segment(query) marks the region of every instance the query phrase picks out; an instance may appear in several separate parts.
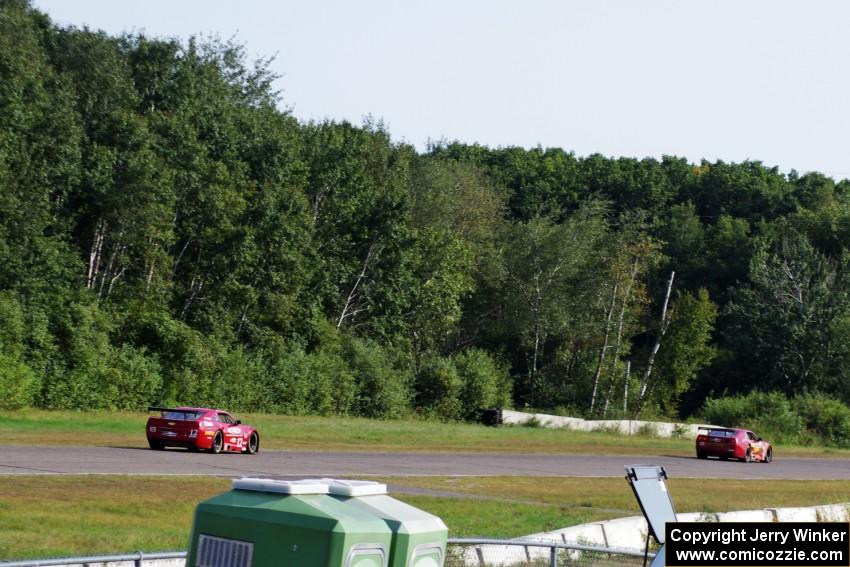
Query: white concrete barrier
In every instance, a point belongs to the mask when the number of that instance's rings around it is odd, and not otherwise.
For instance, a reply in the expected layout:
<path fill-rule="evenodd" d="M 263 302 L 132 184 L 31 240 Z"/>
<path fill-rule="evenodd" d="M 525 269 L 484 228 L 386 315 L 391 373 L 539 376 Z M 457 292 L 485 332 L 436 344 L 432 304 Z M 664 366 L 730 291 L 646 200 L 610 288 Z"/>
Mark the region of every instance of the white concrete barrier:
<path fill-rule="evenodd" d="M 715 513 L 697 512 L 677 514 L 677 520 L 684 522 L 776 522 L 799 521 L 838 522 L 850 522 L 850 504 L 837 504 L 812 507 L 770 508 L 759 510 L 746 510 Z M 594 544 L 625 549 L 642 550 L 645 544 L 647 529 L 645 520 L 639 516 L 629 517 L 568 527 L 561 530 L 532 535 L 527 537 L 540 537 L 561 535 L 564 543 Z"/>
<path fill-rule="evenodd" d="M 682 522 L 703 522 L 710 523 L 719 521 L 716 513 L 700 512 L 694 512 L 688 513 L 677 514 L 677 519 Z"/>
<path fill-rule="evenodd" d="M 850 517 L 848 517 L 848 507 L 850 504 L 837 504 L 833 505 L 816 506 L 816 513 L 819 522 L 845 522 L 850 521 Z"/>
<path fill-rule="evenodd" d="M 776 508 L 772 510 L 778 522 L 818 522 L 817 511 L 815 508 L 807 507 L 790 507 L 788 508 Z"/>
<path fill-rule="evenodd" d="M 646 542 L 648 528 L 646 522 L 643 517 L 636 516 L 603 522 L 602 524 L 607 546 L 616 548 L 627 549 L 642 549 Z"/>
<path fill-rule="evenodd" d="M 590 523 L 548 532 L 541 534 L 535 534 L 528 537 L 552 537 L 555 541 L 559 541 L 563 543 L 573 543 L 587 545 L 605 546 L 606 542 L 604 529 L 601 523 Z"/>
<path fill-rule="evenodd" d="M 504 424 L 515 425 L 522 425 L 531 422 L 545 428 L 565 428 L 580 431 L 612 431 L 627 435 L 646 434 L 662 437 L 681 436 L 691 438 L 696 438 L 699 427 L 714 427 L 708 425 L 632 420 L 586 420 L 581 418 L 558 416 L 537 413 L 533 414 L 512 410 L 502 410 L 502 419 Z"/>
<path fill-rule="evenodd" d="M 529 557 L 526 551 L 527 547 L 517 546 L 482 545 L 475 547 L 476 559 L 472 564 L 476 564 L 492 566 L 504 566 L 520 564 L 524 564 L 529 561 Z"/>
<path fill-rule="evenodd" d="M 717 514 L 717 518 L 719 522 L 775 522 L 775 515 L 772 509 L 764 509 L 762 510 L 745 510 L 720 513 Z"/>

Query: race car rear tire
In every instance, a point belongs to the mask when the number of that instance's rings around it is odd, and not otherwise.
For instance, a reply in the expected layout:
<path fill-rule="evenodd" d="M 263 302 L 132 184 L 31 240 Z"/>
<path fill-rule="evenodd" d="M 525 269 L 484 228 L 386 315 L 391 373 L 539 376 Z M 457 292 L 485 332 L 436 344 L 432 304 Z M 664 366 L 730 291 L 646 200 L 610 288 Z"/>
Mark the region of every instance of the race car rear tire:
<path fill-rule="evenodd" d="M 155 450 L 162 450 L 165 448 L 164 443 L 158 440 L 148 439 L 148 441 L 150 449 Z"/>
<path fill-rule="evenodd" d="M 212 453 L 217 454 L 221 453 L 223 448 L 223 434 L 219 431 L 215 434 L 212 445 L 210 449 Z"/>
<path fill-rule="evenodd" d="M 256 454 L 259 450 L 259 437 L 257 433 L 253 432 L 250 436 L 248 440 L 247 446 L 245 450 L 247 454 Z"/>
<path fill-rule="evenodd" d="M 707 455 L 703 452 L 698 451 L 696 454 L 698 459 L 706 459 L 707 457 Z"/>

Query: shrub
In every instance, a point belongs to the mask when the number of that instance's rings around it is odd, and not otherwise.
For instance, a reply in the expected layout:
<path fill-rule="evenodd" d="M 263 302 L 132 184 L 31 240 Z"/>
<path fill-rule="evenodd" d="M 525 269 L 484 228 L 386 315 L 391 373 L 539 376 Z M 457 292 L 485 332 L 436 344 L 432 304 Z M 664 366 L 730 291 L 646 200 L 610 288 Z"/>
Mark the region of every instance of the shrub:
<path fill-rule="evenodd" d="M 68 319 L 63 321 L 60 336 L 62 336 L 65 356 L 61 371 L 52 372 L 46 376 L 42 393 L 43 401 L 48 408 L 103 409 L 114 407 L 118 393 L 117 389 L 109 387 L 109 363 L 112 353 L 112 348 L 109 342 L 109 333 L 112 329 L 110 319 L 94 304 L 76 303 L 70 306 Z"/>
<path fill-rule="evenodd" d="M 484 351 L 477 349 L 468 349 L 458 354 L 454 355 L 452 359 L 461 383 L 460 398 L 460 416 L 465 419 L 477 421 L 480 415 L 480 410 L 492 407 L 504 407 L 510 398 L 509 378 L 507 372 L 498 366 L 494 360 Z"/>
<path fill-rule="evenodd" d="M 542 428 L 543 424 L 537 416 L 532 416 L 527 419 L 521 423 L 521 427 L 536 428 Z"/>
<path fill-rule="evenodd" d="M 438 356 L 430 356 L 423 359 L 416 382 L 416 399 L 417 407 L 422 409 L 426 413 L 444 420 L 455 420 L 461 418 L 462 408 L 460 398 L 462 382 L 457 370 L 451 359 L 442 358 Z"/>
<path fill-rule="evenodd" d="M 646 422 L 648 423 L 641 424 L 635 434 L 639 436 L 648 437 L 658 437 L 658 432 L 657 428 L 655 424 L 651 422 Z M 618 433 L 620 428 L 617 428 Z"/>
<path fill-rule="evenodd" d="M 306 393 L 306 407 L 309 413 L 323 415 L 345 415 L 350 413 L 355 409 L 356 397 L 356 382 L 355 371 L 344 358 L 332 350 L 320 350 L 308 355 L 305 359 L 306 364 L 303 375 L 299 377 Z"/>
<path fill-rule="evenodd" d="M 751 429 L 775 441 L 792 441 L 797 439 L 803 431 L 803 423 L 799 416 L 792 410 L 790 402 L 784 395 L 774 392 L 770 393 L 752 392 L 744 396 L 740 396 L 712 399 L 706 401 L 704 412 L 706 422 L 724 427 L 742 427 Z"/>
<path fill-rule="evenodd" d="M 109 367 L 104 374 L 108 396 L 112 401 L 110 405 L 111 409 L 119 409 L 142 410 L 155 401 L 162 387 L 162 378 L 159 364 L 155 357 L 148 356 L 145 349 L 138 349 L 128 345 L 112 350 Z"/>
<path fill-rule="evenodd" d="M 0 409 L 17 409 L 32 404 L 35 395 L 36 383 L 34 372 L 23 360 L 25 327 L 22 307 L 16 297 L 11 292 L 0 292 Z"/>
<path fill-rule="evenodd" d="M 24 363 L 12 357 L 0 352 L 0 409 L 19 409 L 30 405 L 33 401 L 35 386 L 35 379 L 32 370 Z"/>
<path fill-rule="evenodd" d="M 363 417 L 396 418 L 401 417 L 409 411 L 411 394 L 410 381 L 407 372 L 395 366 L 388 356 L 386 351 L 374 342 L 357 338 L 349 337 L 345 344 L 344 354 L 352 371 L 356 386 L 356 412 Z"/>
<path fill-rule="evenodd" d="M 267 390 L 266 383 L 267 366 L 261 355 L 246 351 L 241 348 L 221 350 L 217 356 L 214 384 L 216 406 L 224 407 L 234 411 L 264 411 L 268 405 L 270 395 Z"/>
<path fill-rule="evenodd" d="M 840 447 L 850 447 L 850 408 L 839 401 L 828 397 L 822 394 L 810 394 L 796 397 L 792 401 L 792 406 L 802 419 L 806 429 L 814 433 L 822 439 L 824 443 Z"/>
<path fill-rule="evenodd" d="M 294 415 L 303 415 L 309 413 L 310 383 L 311 377 L 309 369 L 310 365 L 306 355 L 301 349 L 281 350 L 272 353 L 265 387 L 269 393 L 269 406 L 266 411 Z"/>

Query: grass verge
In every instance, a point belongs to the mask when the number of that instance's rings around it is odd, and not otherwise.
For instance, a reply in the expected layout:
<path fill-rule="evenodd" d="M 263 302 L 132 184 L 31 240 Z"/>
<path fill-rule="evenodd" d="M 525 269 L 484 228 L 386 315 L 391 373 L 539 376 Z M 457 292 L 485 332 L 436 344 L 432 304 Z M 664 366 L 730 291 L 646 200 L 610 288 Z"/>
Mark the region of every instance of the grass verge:
<path fill-rule="evenodd" d="M 228 479 L 200 477 L 83 476 L 6 476 L 0 486 L 0 560 L 124 552 L 186 549 L 193 513 L 196 503 L 230 488 Z M 474 536 L 513 537 L 592 521 L 640 514 L 633 496 L 624 479 L 536 478 L 502 477 L 474 478 L 404 478 L 382 479 L 391 485 L 395 497 L 442 517 L 453 537 Z M 850 481 L 734 481 L 677 479 L 668 481 L 677 510 L 713 512 L 762 507 L 814 505 L 850 501 Z"/>
<path fill-rule="evenodd" d="M 655 454 L 688 455 L 693 454 L 693 441 L 689 439 L 666 438 L 638 435 L 629 437 L 609 432 L 585 432 L 527 427 L 487 427 L 475 424 L 451 423 L 417 420 L 374 420 L 359 418 L 327 417 L 301 417 L 259 414 L 240 415 L 239 419 L 260 429 L 263 449 L 286 450 L 437 452 L 463 452 L 638 455 Z M 138 412 L 68 411 L 25 410 L 6 413 L 0 423 L 0 438 L 3 444 L 53 445 L 145 446 L 144 427 L 148 414 Z M 850 456 L 850 451 L 811 447 L 782 447 L 782 456 Z"/>

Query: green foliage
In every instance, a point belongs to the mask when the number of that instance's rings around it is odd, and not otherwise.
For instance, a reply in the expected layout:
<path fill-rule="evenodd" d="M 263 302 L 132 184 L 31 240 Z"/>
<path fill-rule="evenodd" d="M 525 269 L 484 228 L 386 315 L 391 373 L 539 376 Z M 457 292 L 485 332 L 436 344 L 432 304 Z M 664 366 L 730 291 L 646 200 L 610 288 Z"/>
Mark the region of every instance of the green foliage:
<path fill-rule="evenodd" d="M 480 417 L 481 409 L 509 406 L 511 396 L 509 376 L 505 369 L 499 366 L 485 351 L 478 349 L 467 349 L 455 355 L 451 359 L 454 365 L 461 383 L 461 388 L 458 396 L 461 405 L 460 412 L 464 419 L 477 421 Z"/>
<path fill-rule="evenodd" d="M 815 441 L 825 445 L 844 448 L 850 447 L 850 408 L 840 401 L 820 393 L 805 394 L 789 399 L 777 392 L 767 393 L 754 392 L 745 396 L 740 396 L 712 399 L 707 400 L 704 409 L 704 415 L 706 422 L 718 425 L 746 427 L 773 441 L 808 444 Z"/>
<path fill-rule="evenodd" d="M 125 344 L 120 347 L 112 350 L 109 367 L 106 371 L 106 380 L 111 401 L 109 409 L 143 410 L 156 399 L 162 388 L 163 382 L 159 362 L 142 348 L 136 348 Z"/>
<path fill-rule="evenodd" d="M 33 371 L 25 364 L 19 360 L 4 353 L 0 352 L 0 409 L 17 409 L 31 405 L 34 398 L 36 381 Z"/>
<path fill-rule="evenodd" d="M 247 48 L 234 41 L 157 39 L 140 34 L 120 36 L 56 25 L 26 2 L 0 2 L 0 340 L 2 405 L 56 408 L 139 408 L 150 402 L 224 405 L 239 410 L 394 417 L 417 410 L 444 419 L 473 419 L 478 408 L 490 405 L 570 406 L 580 413 L 603 416 L 636 410 L 648 415 L 696 412 L 706 398 L 758 389 L 850 399 L 850 185 L 816 174 L 786 174 L 757 162 L 692 164 L 681 158 L 642 159 L 575 156 L 558 148 L 501 148 L 442 142 L 421 153 L 394 139 L 381 121 L 300 123 L 281 107 L 268 60 L 246 63 Z M 670 320 L 645 397 L 638 376 L 646 375 L 669 271 L 677 272 Z"/>
<path fill-rule="evenodd" d="M 411 393 L 410 378 L 404 369 L 396 367 L 390 359 L 387 352 L 375 343 L 351 337 L 345 346 L 345 355 L 354 377 L 355 390 L 357 394 L 354 405 L 357 415 L 379 418 L 397 418 L 406 414 L 410 406 Z"/>
<path fill-rule="evenodd" d="M 717 314 L 717 306 L 709 299 L 706 289 L 699 289 L 695 295 L 685 294 L 677 298 L 671 306 L 672 313 L 670 327 L 664 338 L 664 348 L 659 352 L 657 373 L 658 379 L 651 391 L 660 410 L 667 415 L 676 415 L 679 397 L 689 388 L 697 373 L 708 365 L 715 357 L 715 350 L 711 343 L 711 336 Z"/>
<path fill-rule="evenodd" d="M 799 415 L 793 411 L 791 404 L 785 396 L 777 392 L 753 392 L 743 396 L 720 398 L 711 398 L 705 401 L 704 418 L 707 423 L 727 427 L 743 427 L 756 431 L 760 435 L 774 442 L 788 441 L 793 442 L 802 433 L 804 424 Z"/>
<path fill-rule="evenodd" d="M 418 410 L 423 414 L 445 420 L 462 419 L 477 421 L 481 417 L 481 409 L 510 406 L 510 382 L 508 374 L 492 357 L 482 350 L 473 348 L 465 350 L 448 358 L 431 355 L 424 357 L 420 364 L 415 383 L 416 396 L 415 403 Z"/>
<path fill-rule="evenodd" d="M 423 360 L 416 378 L 415 386 L 416 394 L 415 401 L 417 409 L 427 415 L 449 420 L 461 418 L 465 409 L 462 405 L 460 397 L 463 387 L 463 383 L 457 369 L 451 359 L 434 356 L 429 356 Z"/>
<path fill-rule="evenodd" d="M 734 376 L 758 371 L 761 375 L 761 387 L 780 390 L 790 395 L 823 388 L 830 382 L 835 358 L 833 330 L 836 320 L 848 311 L 845 276 L 845 266 L 817 251 L 804 236 L 791 232 L 779 235 L 771 244 L 765 243 L 758 247 L 750 266 L 750 283 L 737 288 L 726 309 L 725 344 L 738 355 L 739 367 Z"/>
<path fill-rule="evenodd" d="M 794 410 L 802 419 L 807 429 L 823 440 L 827 444 L 845 448 L 850 447 L 850 408 L 839 401 L 828 397 L 822 394 L 808 394 L 795 397 L 792 401 L 792 406 Z"/>

